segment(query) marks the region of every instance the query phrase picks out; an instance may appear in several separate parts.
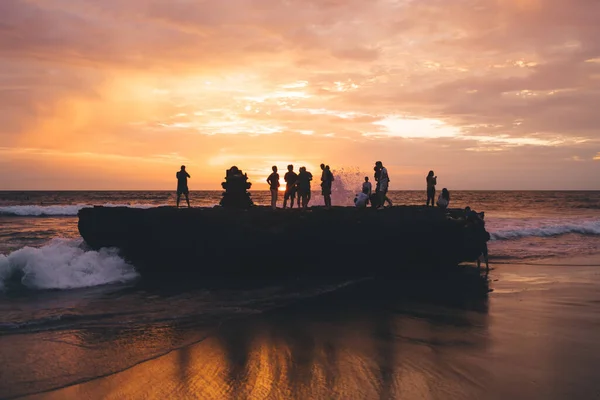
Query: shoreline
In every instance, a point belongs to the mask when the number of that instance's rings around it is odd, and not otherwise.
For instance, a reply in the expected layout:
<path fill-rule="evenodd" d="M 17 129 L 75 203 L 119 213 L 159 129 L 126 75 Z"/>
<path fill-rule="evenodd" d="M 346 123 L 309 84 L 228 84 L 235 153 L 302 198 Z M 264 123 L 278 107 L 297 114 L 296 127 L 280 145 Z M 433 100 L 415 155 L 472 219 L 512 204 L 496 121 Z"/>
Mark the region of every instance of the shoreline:
<path fill-rule="evenodd" d="M 225 323 L 215 333 L 202 341 L 112 375 L 50 392 L 24 397 L 29 399 L 98 398 L 235 398 L 240 397 L 263 398 L 467 398 L 512 399 L 551 398 L 590 398 L 600 394 L 600 384 L 593 378 L 599 346 L 594 333 L 600 325 L 596 316 L 600 310 L 600 286 L 595 282 L 600 272 L 600 255 L 567 259 L 592 266 L 565 266 L 567 260 L 551 259 L 555 266 L 511 264 L 491 265 L 490 277 L 493 290 L 487 299 L 465 301 L 451 306 L 424 300 L 374 291 L 358 296 L 352 288 L 255 316 Z"/>

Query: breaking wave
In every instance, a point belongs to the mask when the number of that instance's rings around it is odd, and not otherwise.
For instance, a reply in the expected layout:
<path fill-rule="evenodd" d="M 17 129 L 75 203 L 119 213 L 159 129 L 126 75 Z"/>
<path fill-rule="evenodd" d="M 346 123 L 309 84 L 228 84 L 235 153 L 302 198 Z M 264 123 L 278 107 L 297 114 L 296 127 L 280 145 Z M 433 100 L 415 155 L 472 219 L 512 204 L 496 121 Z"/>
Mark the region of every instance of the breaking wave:
<path fill-rule="evenodd" d="M 98 251 L 84 249 L 82 239 L 54 239 L 44 246 L 39 248 L 26 247 L 5 255 L 0 254 L 0 290 L 4 289 L 7 283 L 18 279 L 20 284 L 30 289 L 71 289 L 96 286 L 113 283 L 124 283 L 136 279 L 138 275 L 133 266 L 129 264 L 118 255 L 116 249 L 102 249 Z"/>
<path fill-rule="evenodd" d="M 93 205 L 78 204 L 80 205 L 51 205 L 47 206 L 37 205 L 26 205 L 4 206 L 0 207 L 0 215 L 25 216 L 76 216 L 81 209 L 93 207 Z M 142 208 L 148 208 L 157 207 L 161 205 L 139 204 L 103 204 L 104 207 L 119 207 Z"/>
<path fill-rule="evenodd" d="M 508 240 L 529 237 L 550 237 L 573 233 L 585 235 L 600 235 L 600 221 L 595 220 L 593 221 L 584 221 L 577 223 L 546 225 L 543 226 L 514 229 L 501 230 L 494 232 L 490 232 L 492 240 Z"/>

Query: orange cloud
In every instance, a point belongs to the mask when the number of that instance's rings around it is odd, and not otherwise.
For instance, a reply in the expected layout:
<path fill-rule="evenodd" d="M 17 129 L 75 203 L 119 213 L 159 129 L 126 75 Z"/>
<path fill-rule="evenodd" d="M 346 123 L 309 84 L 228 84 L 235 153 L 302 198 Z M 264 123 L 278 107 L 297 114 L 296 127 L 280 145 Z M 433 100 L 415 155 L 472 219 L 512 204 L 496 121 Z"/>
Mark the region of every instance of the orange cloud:
<path fill-rule="evenodd" d="M 414 171 L 444 168 L 454 185 L 469 188 L 528 188 L 532 181 L 544 188 L 599 185 L 589 175 L 596 172 L 572 162 L 572 154 L 598 159 L 600 83 L 599 27 L 594 16 L 600 14 L 600 3 L 594 0 L 537 0 L 375 1 L 276 0 L 178 3 L 169 1 L 133 0 L 129 1 L 7 0 L 0 2 L 0 120 L 4 171 L 23 171 L 23 180 L 0 174 L 0 187 L 33 188 L 60 183 L 66 167 L 86 169 L 89 188 L 105 187 L 108 181 L 116 188 L 170 188 L 165 172 L 165 181 L 156 178 L 159 169 L 185 162 L 200 172 L 199 188 L 218 188 L 224 169 L 235 163 L 254 174 L 258 183 L 271 163 L 304 163 L 312 168 L 322 163 L 370 168 L 374 159 L 383 159 L 401 179 L 392 180 L 393 188 L 421 188 L 423 179 Z M 139 165 L 144 166 L 132 183 L 120 171 Z M 99 159 L 112 164 L 100 171 L 92 168 Z M 515 174 L 530 175 L 534 179 L 515 180 Z M 46 179 L 32 178 L 34 170 Z"/>

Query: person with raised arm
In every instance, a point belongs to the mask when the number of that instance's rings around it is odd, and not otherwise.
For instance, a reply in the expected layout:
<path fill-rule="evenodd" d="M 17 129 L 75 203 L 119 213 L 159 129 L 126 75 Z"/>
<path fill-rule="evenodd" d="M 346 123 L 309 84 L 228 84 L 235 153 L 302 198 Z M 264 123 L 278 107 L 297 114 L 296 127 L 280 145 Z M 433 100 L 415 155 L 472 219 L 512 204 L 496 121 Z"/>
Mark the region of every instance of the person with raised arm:
<path fill-rule="evenodd" d="M 435 185 L 436 187 L 437 181 L 437 176 L 434 176 L 434 171 L 430 170 L 429 173 L 426 178 L 427 190 L 427 197 L 426 206 L 429 206 L 430 201 L 432 207 L 434 206 L 434 202 L 436 190 Z"/>

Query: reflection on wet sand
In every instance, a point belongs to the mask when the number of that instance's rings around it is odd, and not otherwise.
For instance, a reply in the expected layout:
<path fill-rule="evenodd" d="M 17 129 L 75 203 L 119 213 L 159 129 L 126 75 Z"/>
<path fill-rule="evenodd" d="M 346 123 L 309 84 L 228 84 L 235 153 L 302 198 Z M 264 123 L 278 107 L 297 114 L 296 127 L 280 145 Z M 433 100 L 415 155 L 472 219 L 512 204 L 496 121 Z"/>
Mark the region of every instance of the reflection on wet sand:
<path fill-rule="evenodd" d="M 58 387 L 64 384 L 66 376 L 72 382 L 84 381 L 123 370 L 139 362 L 165 353 L 164 349 L 176 347 L 181 340 L 178 332 L 170 326 L 160 326 L 97 328 L 76 329 L 63 331 L 45 331 L 37 333 L 0 336 L 2 345 L 0 372 L 0 397 L 11 397 Z"/>
<path fill-rule="evenodd" d="M 122 398 L 281 399 L 339 398 L 348 399 L 383 398 L 422 398 L 426 399 L 478 397 L 484 388 L 478 383 L 485 375 L 474 354 L 484 352 L 489 344 L 487 306 L 486 300 L 479 300 L 467 308 L 450 308 L 400 299 L 378 297 L 376 293 L 358 292 L 332 301 L 321 301 L 288 308 L 256 317 L 225 323 L 214 335 L 195 345 L 187 347 L 115 375 L 46 394 L 44 398 Z"/>

